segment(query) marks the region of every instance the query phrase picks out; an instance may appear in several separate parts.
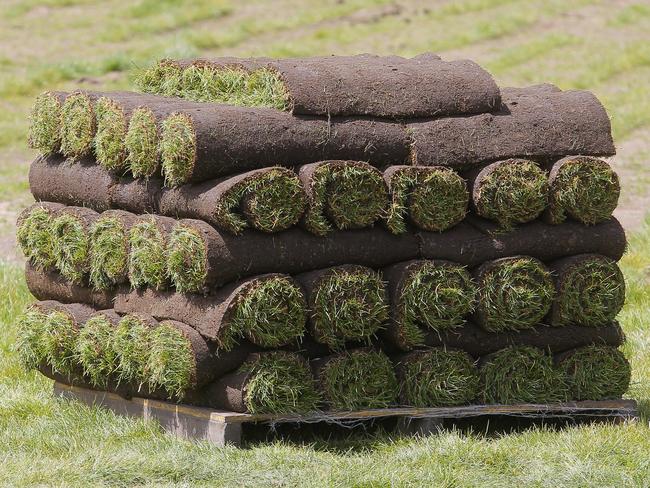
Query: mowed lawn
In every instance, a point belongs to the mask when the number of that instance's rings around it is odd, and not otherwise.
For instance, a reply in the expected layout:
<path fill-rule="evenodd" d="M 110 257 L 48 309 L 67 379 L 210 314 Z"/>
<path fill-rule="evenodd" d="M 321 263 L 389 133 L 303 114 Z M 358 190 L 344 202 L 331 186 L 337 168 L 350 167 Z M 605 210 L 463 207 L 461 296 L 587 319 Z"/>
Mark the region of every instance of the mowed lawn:
<path fill-rule="evenodd" d="M 462 0 L 458 1 L 376 0 L 104 0 L 2 0 L 0 11 L 0 394 L 0 486 L 148 485 L 153 486 L 349 486 L 366 487 L 411 486 L 650 486 L 650 332 L 647 325 L 650 308 L 650 219 L 644 223 L 644 210 L 649 207 L 650 109 L 650 5 L 647 1 L 545 0 Z M 15 249 L 13 228 L 16 212 L 30 201 L 26 173 L 34 153 L 25 147 L 27 119 L 32 99 L 44 89 L 122 89 L 130 87 L 132 72 L 158 58 L 224 54 L 282 56 L 368 52 L 412 55 L 431 50 L 449 58 L 469 57 L 490 69 L 502 86 L 552 82 L 564 89 L 587 88 L 598 94 L 610 113 L 619 154 L 613 161 L 624 182 L 620 216 L 629 229 L 630 245 L 622 264 L 628 283 L 628 303 L 619 317 L 629 339 L 624 349 L 633 366 L 633 384 L 628 396 L 640 401 L 641 421 L 622 425 L 585 425 L 556 429 L 540 426 L 506 434 L 446 430 L 424 439 L 360 433 L 331 443 L 321 437 L 305 442 L 253 443 L 244 449 L 222 448 L 165 437 L 156 424 L 117 417 L 107 412 L 52 399 L 50 381 L 22 369 L 13 350 L 15 317 L 31 299 L 23 280 L 19 255 Z"/>

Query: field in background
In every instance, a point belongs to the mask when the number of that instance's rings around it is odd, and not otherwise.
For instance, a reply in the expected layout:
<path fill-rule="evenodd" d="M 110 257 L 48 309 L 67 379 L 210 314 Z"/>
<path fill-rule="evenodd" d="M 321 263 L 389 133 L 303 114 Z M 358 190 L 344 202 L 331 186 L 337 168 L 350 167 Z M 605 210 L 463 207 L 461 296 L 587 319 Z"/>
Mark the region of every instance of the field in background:
<path fill-rule="evenodd" d="M 381 486 L 419 484 L 458 486 L 520 484 L 547 486 L 642 486 L 650 484 L 650 430 L 647 423 L 650 412 L 650 334 L 645 323 L 650 311 L 650 227 L 640 225 L 650 202 L 650 170 L 650 3 L 642 0 L 462 0 L 458 1 L 378 0 L 81 0 L 3 0 L 0 16 L 0 320 L 0 484 L 126 484 L 130 482 L 175 485 L 185 481 L 201 483 L 322 486 L 327 485 Z M 129 89 L 131 72 L 158 58 L 223 54 L 281 56 L 369 52 L 410 56 L 431 50 L 449 58 L 469 57 L 490 70 L 502 86 L 552 82 L 564 89 L 585 88 L 594 91 L 610 111 L 619 154 L 613 161 L 623 180 L 623 194 L 619 216 L 634 233 L 632 248 L 623 263 L 629 287 L 628 302 L 621 319 L 629 339 L 625 349 L 635 368 L 632 396 L 642 401 L 644 416 L 640 424 L 617 427 L 589 426 L 555 432 L 539 428 L 500 437 L 449 431 L 426 440 L 392 440 L 385 436 L 303 447 L 289 444 L 264 445 L 241 451 L 180 442 L 161 435 L 155 425 L 117 418 L 107 413 L 51 400 L 48 381 L 23 371 L 12 352 L 13 319 L 28 300 L 12 232 L 16 213 L 30 201 L 26 179 L 29 162 L 36 155 L 25 147 L 28 114 L 33 98 L 44 89 Z"/>

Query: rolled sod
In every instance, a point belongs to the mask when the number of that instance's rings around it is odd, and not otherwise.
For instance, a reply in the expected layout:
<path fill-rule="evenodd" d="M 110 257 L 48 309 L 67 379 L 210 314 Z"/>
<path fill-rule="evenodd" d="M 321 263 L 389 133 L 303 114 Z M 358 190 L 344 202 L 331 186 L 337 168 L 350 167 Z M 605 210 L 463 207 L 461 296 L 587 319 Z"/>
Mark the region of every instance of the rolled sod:
<path fill-rule="evenodd" d="M 84 206 L 100 212 L 113 208 L 139 213 L 155 213 L 158 209 L 158 200 L 163 181 L 153 178 L 148 180 L 117 176 L 101 167 L 92 158 L 85 158 L 74 164 L 65 164 L 65 159 L 57 154 L 46 157 L 38 157 L 31 163 L 29 175 L 30 190 L 37 200 L 47 200 L 69 205 Z"/>
<path fill-rule="evenodd" d="M 597 158 L 586 156 L 568 156 L 557 161 L 551 168 L 549 176 L 550 190 L 550 198 L 549 207 L 545 217 L 551 223 L 561 223 L 567 218 L 571 218 L 583 223 L 592 225 L 609 219 L 617 205 L 620 192 L 620 184 L 618 176 L 606 162 Z"/>
<path fill-rule="evenodd" d="M 206 406 L 236 412 L 259 414 L 276 414 L 303 413 L 316 410 L 321 400 L 307 361 L 297 354 L 283 351 L 270 351 L 268 352 L 251 354 L 246 361 L 236 372 L 224 376 L 207 386 L 203 393 L 202 403 Z"/>
<path fill-rule="evenodd" d="M 157 290 L 166 289 L 169 284 L 166 262 L 167 247 L 172 229 L 176 222 L 174 219 L 157 215 L 141 215 L 134 220 L 128 230 L 129 247 L 128 266 L 128 279 L 132 287 L 136 288 L 151 287 Z"/>
<path fill-rule="evenodd" d="M 128 272 L 130 248 L 129 243 L 129 231 L 132 225 L 136 222 L 138 217 L 134 214 L 120 210 L 109 210 L 99 215 L 91 227 L 90 232 L 90 272 L 89 279 L 92 287 L 99 290 L 109 289 L 128 281 Z"/>
<path fill-rule="evenodd" d="M 54 253 L 56 261 L 56 267 L 63 277 L 76 284 L 82 284 L 86 275 L 90 270 L 90 231 L 93 224 L 99 217 L 98 213 L 88 208 L 69 206 L 58 210 L 52 223 L 52 230 L 54 238 Z"/>
<path fill-rule="evenodd" d="M 305 229 L 322 237 L 335 229 L 356 229 L 370 226 L 384 215 L 388 206 L 388 190 L 380 171 L 366 163 L 355 161 L 323 161 L 302 166 L 299 171 L 299 177 L 307 195 L 307 209 L 302 222 Z"/>
<path fill-rule="evenodd" d="M 401 356 L 397 359 L 395 368 L 399 385 L 399 405 L 422 408 L 455 406 L 469 404 L 478 397 L 480 381 L 478 371 L 473 358 L 464 351 L 439 348 L 415 351 Z"/>
<path fill-rule="evenodd" d="M 631 379 L 631 366 L 621 351 L 613 347 L 598 345 L 592 345 L 558 354 L 555 359 L 558 367 L 566 376 L 568 382 L 569 394 L 570 399 L 578 401 L 589 400 L 620 399 L 627 390 Z"/>
<path fill-rule="evenodd" d="M 38 302 L 28 306 L 16 320 L 16 332 L 15 347 L 19 358 L 24 367 L 28 369 L 33 369 L 44 363 L 46 359 L 47 350 L 45 346 L 45 330 L 47 317 L 50 311 L 50 305 L 46 302 Z"/>
<path fill-rule="evenodd" d="M 76 91 L 68 94 L 61 108 L 61 120 L 60 135 L 61 139 L 60 150 L 64 156 L 75 160 L 80 159 L 91 154 L 93 150 L 93 145 L 96 128 L 96 120 L 94 110 L 94 103 L 98 96 L 95 92 Z"/>
<path fill-rule="evenodd" d="M 298 177 L 293 171 L 280 167 L 270 167 L 247 172 L 236 176 L 194 185 L 187 185 L 163 190 L 159 205 L 160 213 L 169 216 L 195 218 L 203 220 L 220 229 L 239 235 L 247 227 L 270 233 L 284 230 L 296 224 L 304 212 L 306 204 L 306 195 Z"/>
<path fill-rule="evenodd" d="M 142 312 L 128 313 L 122 317 L 114 331 L 110 354 L 114 355 L 116 364 L 115 377 L 119 383 L 132 383 L 138 385 L 144 384 L 148 381 L 146 369 L 146 363 L 149 357 L 151 336 L 152 330 L 158 326 L 158 322 L 148 314 Z"/>
<path fill-rule="evenodd" d="M 168 319 L 183 322 L 193 327 L 205 338 L 216 343 L 224 350 L 231 350 L 245 338 L 262 347 L 278 347 L 297 342 L 304 334 L 307 317 L 306 312 L 306 303 L 302 290 L 290 276 L 279 274 L 267 274 L 230 284 L 206 296 L 190 295 L 174 292 L 155 291 L 151 289 L 120 292 L 116 297 L 115 308 L 118 313 L 145 312 L 160 320 Z"/>
<path fill-rule="evenodd" d="M 548 320 L 551 325 L 560 326 L 571 324 L 596 327 L 610 323 L 620 311 L 625 301 L 625 279 L 619 267 L 612 259 L 596 254 L 583 254 L 565 258 L 551 263 L 550 267 L 554 275 L 556 287 L 556 293 Z"/>
<path fill-rule="evenodd" d="M 266 273 L 282 272 L 292 274 L 344 264 L 351 262 L 366 266 L 378 268 L 391 263 L 411 259 L 418 256 L 418 238 L 412 234 L 394 236 L 380 228 L 374 228 L 345 231 L 334 231 L 326 240 L 296 227 L 276 234 L 269 234 L 248 230 L 238 237 L 218 231 L 203 221 L 188 219 L 178 221 L 171 235 L 167 263 L 172 282 L 178 291 L 194 292 L 213 287 L 217 287 L 238 279 Z"/>
<path fill-rule="evenodd" d="M 381 335 L 405 350 L 423 344 L 426 328 L 439 332 L 462 326 L 474 309 L 477 292 L 477 287 L 466 268 L 453 262 L 441 260 L 413 260 L 392 265 L 384 269 L 383 275 L 387 283 L 389 301 L 391 305 L 390 321 Z"/>
<path fill-rule="evenodd" d="M 544 404 L 564 401 L 567 397 L 567 388 L 566 379 L 562 371 L 555 367 L 552 356 L 546 354 L 541 350 L 533 347 L 523 346 L 507 347 L 480 359 L 481 394 L 483 402 L 489 404 L 514 404 L 523 403 Z"/>
<path fill-rule="evenodd" d="M 53 91 L 46 91 L 39 95 L 36 99 L 31 111 L 28 139 L 28 143 L 31 148 L 36 149 L 43 154 L 47 154 L 58 152 L 60 148 L 61 140 L 60 128 L 62 123 L 61 110 L 66 97 L 68 93 Z"/>
<path fill-rule="evenodd" d="M 296 279 L 305 290 L 309 312 L 308 326 L 312 337 L 317 341 L 335 350 L 343 348 L 347 342 L 369 343 L 388 320 L 390 310 L 384 282 L 380 274 L 369 268 L 357 265 L 343 265 L 297 275 Z"/>
<path fill-rule="evenodd" d="M 117 368 L 117 357 L 113 345 L 115 331 L 122 317 L 110 309 L 97 312 L 88 318 L 76 339 L 75 346 L 75 355 L 77 364 L 82 368 L 84 375 L 93 386 L 100 387 L 107 387 Z"/>
<path fill-rule="evenodd" d="M 386 226 L 393 234 L 399 234 L 407 232 L 407 222 L 422 230 L 438 232 L 446 230 L 454 226 L 464 218 L 468 207 L 469 195 L 465 181 L 455 171 L 441 167 L 424 167 L 396 165 L 388 167 L 384 172 L 384 179 L 389 189 L 391 200 L 386 217 Z"/>
<path fill-rule="evenodd" d="M 52 226 L 52 221 L 55 214 L 64 206 L 60 204 L 49 202 L 37 202 L 24 209 L 18 216 L 16 224 L 16 233 L 17 241 L 26 259 L 39 269 L 50 269 L 54 267 L 56 260 L 53 250 L 54 242 L 54 236 Z"/>
<path fill-rule="evenodd" d="M 409 138 L 400 124 L 380 120 L 362 119 L 332 119 L 305 117 L 295 117 L 287 113 L 265 108 L 246 108 L 224 105 L 187 103 L 187 108 L 179 109 L 163 120 L 160 144 L 163 174 L 167 185 L 174 186 L 190 182 L 198 182 L 279 164 L 293 166 L 327 160 L 343 160 L 366 161 L 377 165 L 402 164 L 408 159 Z"/>
<path fill-rule="evenodd" d="M 518 157 L 563 157 L 568 154 L 578 154 L 596 156 L 610 156 L 615 154 L 611 133 L 611 126 L 606 111 L 594 95 L 589 92 L 573 90 L 567 91 L 539 90 L 536 86 L 525 89 L 502 89 L 503 104 L 497 112 L 466 117 L 451 117 L 408 123 L 408 129 L 413 141 L 411 157 L 413 164 L 431 166 L 448 166 L 456 168 L 468 168 L 480 163 Z"/>
<path fill-rule="evenodd" d="M 508 230 L 514 225 L 528 222 L 540 216 L 547 206 L 549 187 L 547 175 L 535 162 L 523 159 L 509 159 L 490 164 L 479 170 L 471 172 L 467 175 L 472 197 L 472 209 L 480 216 L 495 221 Z"/>
<path fill-rule="evenodd" d="M 115 295 L 115 290 L 93 290 L 92 288 L 80 285 L 70 281 L 57 272 L 40 269 L 28 262 L 25 265 L 25 279 L 29 290 L 33 296 L 39 300 L 54 300 L 64 303 L 84 303 L 92 306 L 98 309 L 105 309 L 112 308 Z"/>
<path fill-rule="evenodd" d="M 383 352 L 366 349 L 356 349 L 343 352 L 324 358 L 313 360 L 311 366 L 324 402 L 328 410 L 343 411 L 353 411 L 363 409 L 385 408 L 395 404 L 398 396 L 398 385 L 397 378 L 390 359 Z"/>
<path fill-rule="evenodd" d="M 444 61 L 430 52 L 410 59 L 396 56 L 380 56 L 365 54 L 354 56 L 335 56 L 271 60 L 267 58 L 224 58 L 189 60 L 163 60 L 142 73 L 138 84 L 143 91 L 184 97 L 201 101 L 213 101 L 241 105 L 259 105 L 292 111 L 297 114 L 336 115 L 370 115 L 390 118 L 425 117 L 486 112 L 498 105 L 500 98 L 499 90 L 489 73 L 473 62 L 466 60 Z"/>
<path fill-rule="evenodd" d="M 486 262 L 473 272 L 478 286 L 477 302 L 474 319 L 478 325 L 491 332 L 529 328 L 540 322 L 550 310 L 555 294 L 555 288 L 550 271 L 537 259 L 527 256 L 515 256 Z"/>

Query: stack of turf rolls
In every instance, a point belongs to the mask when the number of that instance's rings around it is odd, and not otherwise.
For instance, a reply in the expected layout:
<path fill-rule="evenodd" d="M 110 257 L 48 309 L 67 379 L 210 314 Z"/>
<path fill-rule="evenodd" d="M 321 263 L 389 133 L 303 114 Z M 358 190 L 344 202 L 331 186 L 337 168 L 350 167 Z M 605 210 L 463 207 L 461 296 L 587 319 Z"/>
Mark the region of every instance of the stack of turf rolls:
<path fill-rule="evenodd" d="M 499 89 L 486 71 L 471 61 L 446 61 L 429 53 L 410 59 L 369 55 L 294 59 L 163 60 L 138 75 L 140 92 L 45 92 L 36 99 L 31 118 L 30 145 L 41 153 L 31 165 L 29 183 L 36 202 L 19 215 L 17 236 L 27 259 L 26 280 L 37 301 L 19 318 L 18 348 L 25 365 L 68 384 L 240 412 L 276 414 L 385 408 L 393 406 L 425 407 L 615 399 L 626 392 L 631 367 L 618 348 L 625 338 L 615 319 L 624 302 L 625 283 L 617 264 L 625 249 L 625 234 L 612 214 L 620 194 L 618 177 L 603 158 L 615 154 L 608 115 L 595 97 L 587 91 L 563 91 L 551 85 Z"/>

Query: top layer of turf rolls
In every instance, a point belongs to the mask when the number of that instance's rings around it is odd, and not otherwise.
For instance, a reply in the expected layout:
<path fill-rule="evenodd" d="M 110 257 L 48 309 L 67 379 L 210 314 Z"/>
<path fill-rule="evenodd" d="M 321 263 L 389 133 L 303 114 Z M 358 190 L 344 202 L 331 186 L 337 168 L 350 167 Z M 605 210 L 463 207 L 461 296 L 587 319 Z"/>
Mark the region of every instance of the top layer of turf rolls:
<path fill-rule="evenodd" d="M 61 110 L 67 94 L 64 92 L 56 92 L 48 91 L 39 95 L 35 101 L 31 113 L 28 140 L 30 147 L 38 150 L 44 154 L 48 154 L 60 151 L 61 141 L 60 127 L 62 122 L 62 115 Z"/>
<path fill-rule="evenodd" d="M 143 91 L 203 101 L 214 101 L 238 105 L 271 107 L 300 114 L 331 115 L 371 115 L 381 117 L 420 117 L 488 112 L 498 105 L 500 97 L 498 88 L 490 75 L 473 62 L 464 60 L 447 62 L 432 54 L 426 54 L 410 59 L 393 56 L 382 57 L 364 54 L 356 56 L 339 56 L 273 60 L 266 58 L 221 58 L 180 61 L 162 60 L 141 74 L 137 83 Z"/>

